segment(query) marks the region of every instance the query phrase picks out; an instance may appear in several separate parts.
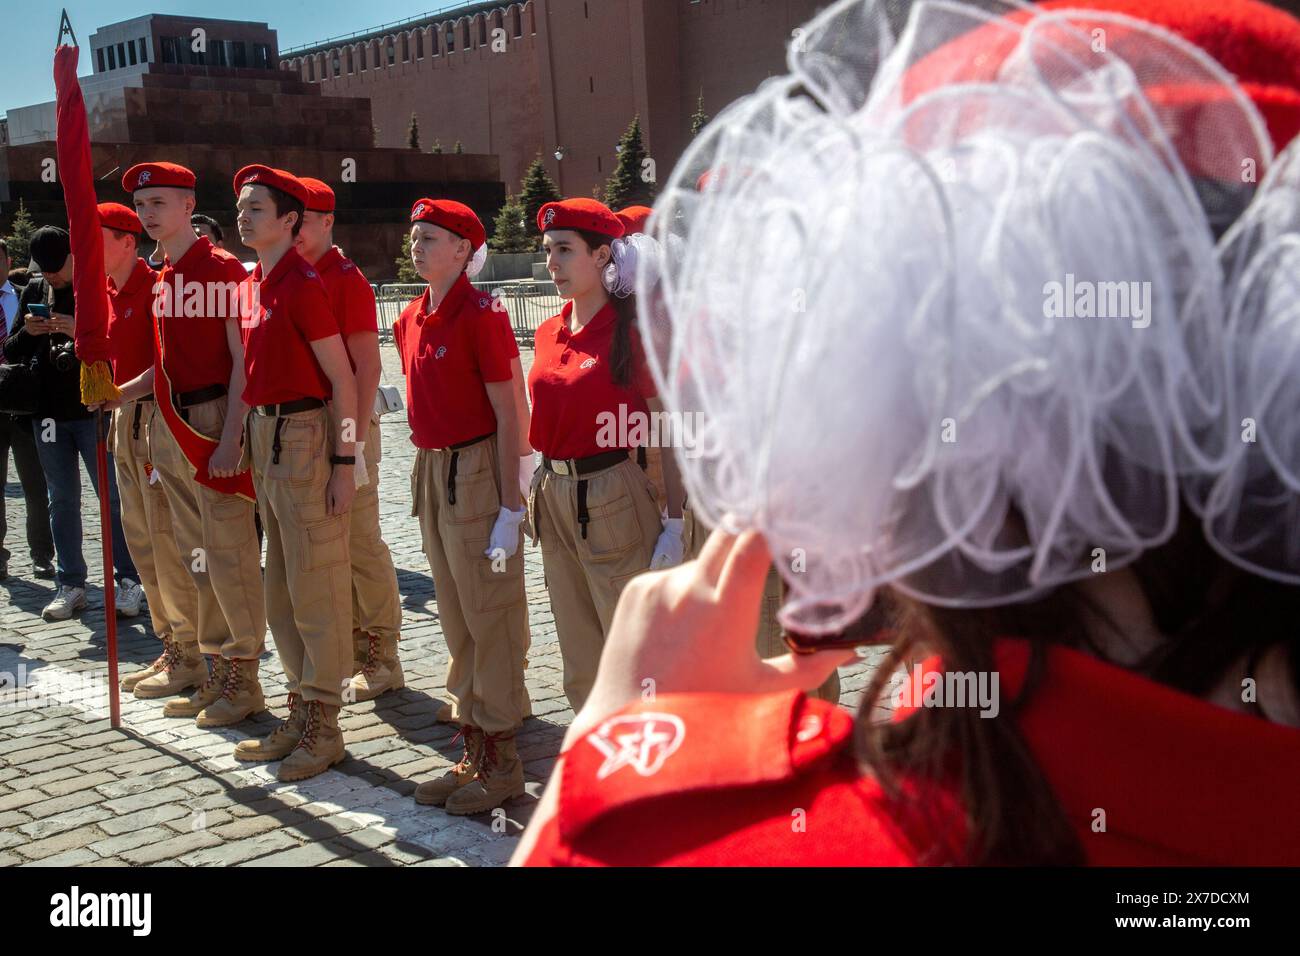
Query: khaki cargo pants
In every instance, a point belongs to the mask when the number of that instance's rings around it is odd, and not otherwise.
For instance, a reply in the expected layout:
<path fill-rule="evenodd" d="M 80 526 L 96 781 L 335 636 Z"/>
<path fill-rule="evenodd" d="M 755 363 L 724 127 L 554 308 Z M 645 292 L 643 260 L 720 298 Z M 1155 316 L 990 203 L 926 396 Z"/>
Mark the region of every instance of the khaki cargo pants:
<path fill-rule="evenodd" d="M 348 541 L 349 514 L 329 516 L 327 498 L 333 444 L 327 411 L 324 407 L 271 418 L 251 410 L 246 433 L 266 543 L 265 612 L 286 677 L 286 689 L 306 700 L 314 700 L 330 706 L 342 706 L 342 687 L 352 674 L 351 613 L 351 570 Z M 280 450 L 275 452 L 277 427 Z"/>
<path fill-rule="evenodd" d="M 522 675 L 530 639 L 524 580 L 524 544 L 499 568 L 485 555 L 500 506 L 500 483 L 496 435 L 461 449 L 418 449 L 412 473 L 412 515 L 419 518 L 424 551 L 431 568 L 440 623 L 448 648 L 447 690 L 454 719 L 495 734 L 513 730 L 522 723 L 528 699 Z"/>
<path fill-rule="evenodd" d="M 169 638 L 197 653 L 198 592 L 178 552 L 169 505 L 160 480 L 150 483 L 145 464 L 150 463 L 148 431 L 155 409 L 152 399 L 128 402 L 115 412 L 109 442 L 116 464 L 123 532 L 147 599 L 154 634 L 161 639 Z"/>
<path fill-rule="evenodd" d="M 647 570 L 663 525 L 655 486 L 631 456 L 627 461 L 583 477 L 557 475 L 541 466 L 533 478 L 530 513 L 542 553 L 545 577 L 563 660 L 564 688 L 573 711 L 578 712 L 589 695 L 620 592 L 631 578 Z M 584 482 L 588 518 L 585 537 L 579 521 L 579 485 Z"/>
<path fill-rule="evenodd" d="M 777 619 L 777 613 L 784 599 L 784 586 L 775 568 L 770 566 L 765 584 L 756 636 L 756 645 L 760 656 L 765 659 L 783 656 L 791 651 L 783 639 L 783 631 Z M 692 510 L 688 506 L 683 509 L 684 525 L 683 540 L 686 559 L 691 560 L 698 557 L 710 532 L 704 525 L 696 520 Z M 810 695 L 838 704 L 841 689 L 838 672 L 834 672 Z"/>
<path fill-rule="evenodd" d="M 255 503 L 239 496 L 222 493 L 200 484 L 161 413 L 155 408 L 148 432 L 149 454 L 161 477 L 160 481 L 170 509 L 174 536 L 179 556 L 196 589 L 198 643 L 202 653 L 232 659 L 256 659 L 264 652 L 266 627 L 260 557 L 254 522 Z M 185 409 L 190 426 L 206 436 L 220 439 L 228 403 L 225 396 Z"/>
<path fill-rule="evenodd" d="M 382 459 L 381 431 L 378 416 L 373 416 L 368 430 L 364 452 L 368 477 L 368 483 L 357 491 L 350 512 L 349 544 L 352 576 L 352 630 L 380 637 L 398 637 L 401 625 L 401 609 L 397 578 L 390 551 L 383 539 L 380 527 L 379 494 L 379 466 Z"/>

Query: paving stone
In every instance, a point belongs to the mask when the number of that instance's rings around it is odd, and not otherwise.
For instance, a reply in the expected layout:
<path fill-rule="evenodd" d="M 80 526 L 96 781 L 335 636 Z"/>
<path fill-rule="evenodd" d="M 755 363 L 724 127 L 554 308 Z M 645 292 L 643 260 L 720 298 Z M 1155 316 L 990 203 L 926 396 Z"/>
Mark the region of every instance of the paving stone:
<path fill-rule="evenodd" d="M 492 830 L 492 817 L 458 818 L 413 802 L 413 788 L 458 759 L 453 727 L 433 723 L 434 712 L 444 702 L 447 656 L 417 522 L 408 516 L 410 470 L 414 456 L 404 411 L 383 417 L 385 465 L 380 474 L 381 523 L 397 569 L 403 612 L 402 654 L 408 687 L 344 709 L 341 720 L 349 756 L 345 762 L 311 780 L 285 785 L 275 779 L 276 764 L 245 764 L 233 759 L 235 741 L 267 733 L 286 709 L 284 673 L 274 652 L 262 656 L 260 674 L 270 711 L 233 728 L 201 729 L 191 720 L 162 718 L 162 702 L 121 697 L 123 728 L 111 728 L 99 702 L 53 702 L 41 707 L 0 708 L 0 865 L 152 865 L 499 866 L 507 862 L 551 770 L 572 714 L 562 688 L 562 663 L 536 546 L 524 550 L 532 645 L 526 677 L 534 717 L 526 721 L 518 737 L 530 792 L 507 806 L 507 833 Z M 103 593 L 93 585 L 89 613 L 66 623 L 43 622 L 29 595 L 49 589 L 26 590 L 27 604 L 0 605 L 0 647 L 0 670 L 15 673 L 20 662 L 33 672 L 50 665 L 72 673 L 103 673 Z M 145 620 L 119 628 L 119 652 L 124 675 L 152 661 L 159 647 Z M 98 503 L 83 474 L 83 547 L 88 555 L 99 551 Z M 877 655 L 841 670 L 845 707 L 855 707 Z M 24 503 L 15 483 L 6 489 L 11 549 L 23 554 Z M 401 387 L 401 372 L 392 346 L 380 350 L 389 381 Z M 522 357 L 526 373 L 533 357 L 526 348 Z"/>

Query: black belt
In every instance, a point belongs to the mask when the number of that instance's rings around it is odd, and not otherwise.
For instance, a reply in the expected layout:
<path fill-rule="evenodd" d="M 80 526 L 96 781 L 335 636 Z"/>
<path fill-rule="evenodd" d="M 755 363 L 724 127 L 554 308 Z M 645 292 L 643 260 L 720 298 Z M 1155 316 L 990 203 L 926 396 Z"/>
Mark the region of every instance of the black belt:
<path fill-rule="evenodd" d="M 450 457 L 447 487 L 449 505 L 455 505 L 456 501 L 455 485 L 458 467 L 459 451 L 480 443 L 495 436 L 494 432 L 470 440 L 452 445 L 448 448 L 452 453 Z"/>
<path fill-rule="evenodd" d="M 180 393 L 173 393 L 174 402 L 177 407 L 182 409 L 205 403 L 227 395 L 227 386 L 219 384 L 215 384 L 210 386 L 192 391 Z"/>
<path fill-rule="evenodd" d="M 568 477 L 580 477 L 597 472 L 621 463 L 628 458 L 628 449 L 619 449 L 584 458 L 555 461 L 543 455 L 543 466 L 554 474 Z M 581 537 L 585 540 L 587 536 L 587 526 L 590 520 L 587 504 L 588 481 L 578 480 L 576 491 L 577 497 L 577 517 L 580 525 Z M 638 462 L 644 454 L 644 450 L 639 450 Z"/>
<path fill-rule="evenodd" d="M 543 464 L 545 468 L 555 474 L 566 477 L 580 477 L 617 465 L 628 458 L 628 449 L 618 449 L 581 459 L 555 460 L 543 456 Z"/>
<path fill-rule="evenodd" d="M 273 453 L 272 464 L 279 464 L 282 449 L 281 440 L 281 431 L 285 420 L 283 416 L 325 406 L 325 402 L 318 398 L 304 398 L 289 402 L 270 405 L 255 406 L 255 410 L 263 416 L 276 418 L 272 449 Z"/>
<path fill-rule="evenodd" d="M 261 414 L 267 417 L 277 417 L 318 408 L 325 405 L 324 400 L 317 398 L 304 398 L 298 400 L 277 404 L 256 406 L 256 410 Z"/>
<path fill-rule="evenodd" d="M 216 384 L 201 389 L 182 393 L 173 392 L 173 400 L 182 420 L 189 422 L 188 408 L 198 405 L 223 397 L 228 393 L 225 385 Z"/>

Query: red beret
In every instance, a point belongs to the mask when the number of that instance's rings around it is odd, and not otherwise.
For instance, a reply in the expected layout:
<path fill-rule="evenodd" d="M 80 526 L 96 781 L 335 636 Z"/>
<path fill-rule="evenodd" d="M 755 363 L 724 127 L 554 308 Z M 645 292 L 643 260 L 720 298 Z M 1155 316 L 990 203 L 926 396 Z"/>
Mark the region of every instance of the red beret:
<path fill-rule="evenodd" d="M 98 204 L 97 208 L 101 226 L 137 235 L 143 231 L 142 223 L 135 212 L 122 204 L 109 202 Z"/>
<path fill-rule="evenodd" d="M 1258 0 L 1049 0 L 1036 8 L 1038 12 L 1060 10 L 1085 18 L 1089 11 L 1127 16 L 1161 27 L 1202 49 L 1238 80 L 1240 87 L 1262 113 L 1275 146 L 1279 151 L 1300 132 L 1300 22 L 1285 12 Z M 1151 101 L 1179 111 L 1175 129 L 1169 130 L 1176 149 L 1193 174 L 1210 178 L 1238 180 L 1240 157 L 1224 155 L 1205 144 L 1197 113 L 1202 110 L 1212 111 L 1227 101 L 1223 85 L 1194 76 L 1170 75 L 1162 61 L 1163 51 L 1153 47 L 1149 62 L 1141 62 L 1140 47 L 1124 51 Z M 977 82 L 997 75 L 1019 37 L 997 20 L 936 48 L 907 69 L 903 97 L 908 102 L 940 86 L 962 82 Z M 1107 47 L 1120 50 L 1129 27 L 1118 22 L 1107 28 Z M 1007 15 L 1006 22 L 1022 23 L 1032 14 L 1027 10 Z"/>
<path fill-rule="evenodd" d="M 336 204 L 334 190 L 323 181 L 309 177 L 298 177 L 299 182 L 306 188 L 309 198 L 305 208 L 309 211 L 326 214 L 334 213 Z"/>
<path fill-rule="evenodd" d="M 633 205 L 617 212 L 616 216 L 624 224 L 624 234 L 644 233 L 649 219 L 652 213 L 652 208 L 640 205 Z"/>
<path fill-rule="evenodd" d="M 620 238 L 625 234 L 624 224 L 607 206 L 593 199 L 578 198 L 544 204 L 538 212 L 538 228 L 543 232 L 554 229 L 578 230 L 596 233 L 615 239 Z"/>
<path fill-rule="evenodd" d="M 410 222 L 426 222 L 442 227 L 471 242 L 474 249 L 478 249 L 486 242 L 486 231 L 478 217 L 467 205 L 454 201 L 423 198 L 417 201 L 411 209 Z"/>
<path fill-rule="evenodd" d="M 260 185 L 278 190 L 302 202 L 305 208 L 309 200 L 309 194 L 305 185 L 289 172 L 258 164 L 244 167 L 236 173 L 233 182 L 234 193 L 238 196 L 244 186 L 250 184 Z"/>
<path fill-rule="evenodd" d="M 167 162 L 137 164 L 128 169 L 122 179 L 122 188 L 130 194 L 141 188 L 165 187 L 194 189 L 196 184 L 195 174 L 185 166 Z"/>
<path fill-rule="evenodd" d="M 1262 113 L 1277 151 L 1282 150 L 1300 131 L 1300 21 L 1287 12 L 1260 0 L 1055 0 L 1046 7 L 1091 9 L 1123 14 L 1158 25 L 1204 50 L 1237 79 L 1242 89 Z M 1223 97 L 1220 91 L 1191 88 L 1171 89 L 1166 85 L 1147 91 L 1156 100 L 1190 99 L 1193 108 L 1202 102 L 1211 107 Z M 1189 141 L 1175 143 L 1182 153 L 1205 150 L 1204 144 L 1194 144 Z M 1233 157 L 1231 165 L 1235 166 L 1241 157 Z M 1158 67 L 1151 72 L 1159 76 Z"/>

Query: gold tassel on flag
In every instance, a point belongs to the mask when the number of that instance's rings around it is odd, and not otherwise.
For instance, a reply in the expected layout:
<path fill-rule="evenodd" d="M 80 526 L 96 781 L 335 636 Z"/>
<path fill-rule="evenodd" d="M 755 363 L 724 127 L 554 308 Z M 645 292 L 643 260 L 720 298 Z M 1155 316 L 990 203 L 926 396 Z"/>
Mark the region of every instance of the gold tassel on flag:
<path fill-rule="evenodd" d="M 82 364 L 80 375 L 81 400 L 83 404 L 88 405 L 121 398 L 121 391 L 113 382 L 111 370 L 108 362 L 98 361 L 90 365 Z"/>

